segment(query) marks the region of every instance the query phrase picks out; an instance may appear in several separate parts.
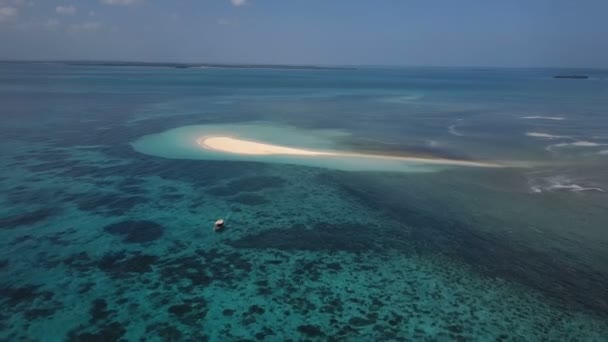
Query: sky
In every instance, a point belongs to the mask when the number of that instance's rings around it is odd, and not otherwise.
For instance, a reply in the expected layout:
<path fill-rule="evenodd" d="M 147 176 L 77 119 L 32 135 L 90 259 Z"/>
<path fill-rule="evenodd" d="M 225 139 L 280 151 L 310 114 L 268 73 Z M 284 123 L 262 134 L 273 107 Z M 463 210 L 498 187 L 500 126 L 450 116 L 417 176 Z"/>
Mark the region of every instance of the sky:
<path fill-rule="evenodd" d="M 55 60 L 124 60 L 137 61 L 341 65 L 403 65 L 513 67 L 585 67 L 608 68 L 608 0 L 338 0 L 34 0 L 0 0 L 0 59 Z"/>

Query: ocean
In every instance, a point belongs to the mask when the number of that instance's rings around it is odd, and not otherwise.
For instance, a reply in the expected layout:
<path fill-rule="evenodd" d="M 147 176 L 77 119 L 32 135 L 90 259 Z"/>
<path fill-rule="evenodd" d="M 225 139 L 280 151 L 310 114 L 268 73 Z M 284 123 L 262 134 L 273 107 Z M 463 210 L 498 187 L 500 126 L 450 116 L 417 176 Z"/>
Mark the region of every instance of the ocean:
<path fill-rule="evenodd" d="M 608 70 L 360 67 L 354 70 L 226 68 L 173 68 L 153 66 L 70 65 L 62 63 L 0 63 L 0 304 L 0 341 L 11 341 L 513 341 L 606 341 L 608 330 Z M 498 163 L 500 168 L 402 162 L 302 159 L 283 156 L 257 157 L 211 153 L 191 143 L 194 136 L 218 132 L 292 147 L 341 150 L 359 153 Z M 554 79 L 555 74 L 588 74 L 590 79 Z M 222 232 L 214 232 L 213 223 L 221 217 L 227 221 Z"/>

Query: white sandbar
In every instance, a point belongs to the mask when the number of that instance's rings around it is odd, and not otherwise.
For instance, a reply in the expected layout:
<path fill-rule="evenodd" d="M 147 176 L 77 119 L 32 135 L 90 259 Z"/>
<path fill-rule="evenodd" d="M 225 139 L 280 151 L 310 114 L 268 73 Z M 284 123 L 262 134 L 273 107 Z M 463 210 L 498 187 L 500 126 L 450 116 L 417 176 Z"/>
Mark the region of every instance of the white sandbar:
<path fill-rule="evenodd" d="M 204 148 L 217 151 L 228 153 L 251 155 L 297 155 L 308 156 L 331 155 L 335 155 L 335 153 L 310 150 L 300 149 L 262 143 L 251 141 L 237 139 L 229 137 L 223 137 L 205 137 L 197 139 L 197 143 Z"/>
<path fill-rule="evenodd" d="M 223 136 L 205 136 L 197 139 L 197 144 L 205 149 L 220 152 L 233 154 L 266 156 L 273 155 L 283 155 L 309 157 L 346 157 L 370 160 L 376 159 L 389 161 L 389 160 L 415 163 L 441 165 L 467 166 L 472 167 L 504 167 L 502 165 L 495 163 L 440 158 L 424 157 L 413 157 L 384 155 L 357 153 L 330 151 L 323 151 L 302 149 L 269 144 Z"/>

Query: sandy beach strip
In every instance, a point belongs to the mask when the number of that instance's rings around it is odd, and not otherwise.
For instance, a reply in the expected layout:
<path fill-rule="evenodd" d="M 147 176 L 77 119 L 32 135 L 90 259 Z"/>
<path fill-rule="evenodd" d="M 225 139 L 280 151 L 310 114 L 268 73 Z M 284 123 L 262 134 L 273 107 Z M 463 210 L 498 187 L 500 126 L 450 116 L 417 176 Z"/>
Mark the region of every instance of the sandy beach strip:
<path fill-rule="evenodd" d="M 452 159 L 425 157 L 412 157 L 357 153 L 330 151 L 323 151 L 303 149 L 289 147 L 239 139 L 223 136 L 208 136 L 197 139 L 198 145 L 209 150 L 233 154 L 265 156 L 278 155 L 286 155 L 308 157 L 342 157 L 359 158 L 363 160 L 390 160 L 424 164 L 461 166 L 476 167 L 503 167 L 505 166 L 497 163 Z"/>
<path fill-rule="evenodd" d="M 257 142 L 237 139 L 229 137 L 204 137 L 197 140 L 199 145 L 206 149 L 228 153 L 250 155 L 291 155 L 310 156 L 335 155 L 335 153 L 301 149 L 300 149 L 268 144 Z"/>

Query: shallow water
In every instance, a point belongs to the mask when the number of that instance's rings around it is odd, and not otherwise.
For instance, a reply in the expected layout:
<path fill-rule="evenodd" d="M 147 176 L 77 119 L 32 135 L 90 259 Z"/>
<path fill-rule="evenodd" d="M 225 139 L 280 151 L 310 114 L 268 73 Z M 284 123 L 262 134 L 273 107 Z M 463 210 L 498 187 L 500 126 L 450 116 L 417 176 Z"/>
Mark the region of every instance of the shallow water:
<path fill-rule="evenodd" d="M 472 163 L 472 161 L 451 160 L 430 157 L 413 159 L 417 156 L 410 156 L 411 162 L 405 156 L 392 156 L 390 149 L 386 155 L 360 153 L 343 149 L 336 149 L 338 138 L 350 137 L 347 133 L 338 131 L 298 129 L 294 127 L 264 123 L 236 123 L 220 125 L 191 125 L 177 128 L 156 134 L 146 135 L 131 143 L 135 151 L 153 156 L 174 159 L 241 161 L 247 161 L 293 165 L 302 165 L 336 170 L 357 171 L 418 172 L 438 171 L 452 163 Z M 214 137 L 226 137 L 256 144 L 266 144 L 311 152 L 317 155 L 304 155 L 281 153 L 264 155 L 230 152 L 204 147 L 204 139 Z"/>
<path fill-rule="evenodd" d="M 380 69 L 348 71 L 181 69 L 0 64 L 0 165 L 0 299 L 4 309 L 0 316 L 0 340 L 211 340 L 505 340 L 605 340 L 608 335 L 608 200 L 608 118 L 608 73 L 589 69 L 590 80 L 553 80 L 556 70 Z M 427 169 L 423 172 L 356 172 L 287 163 L 227 160 L 226 156 L 198 159 L 161 144 L 149 154 L 139 152 L 135 143 L 144 137 L 195 125 L 236 128 L 255 122 L 294 129 L 290 136 L 258 131 L 260 137 L 313 148 L 337 148 L 374 153 L 406 154 L 476 160 L 521 160 L 531 167 L 494 169 L 458 168 Z M 228 221 L 224 233 L 213 233 L 212 224 L 220 216 Z"/>

